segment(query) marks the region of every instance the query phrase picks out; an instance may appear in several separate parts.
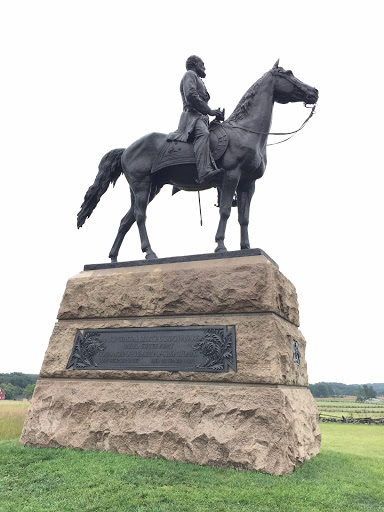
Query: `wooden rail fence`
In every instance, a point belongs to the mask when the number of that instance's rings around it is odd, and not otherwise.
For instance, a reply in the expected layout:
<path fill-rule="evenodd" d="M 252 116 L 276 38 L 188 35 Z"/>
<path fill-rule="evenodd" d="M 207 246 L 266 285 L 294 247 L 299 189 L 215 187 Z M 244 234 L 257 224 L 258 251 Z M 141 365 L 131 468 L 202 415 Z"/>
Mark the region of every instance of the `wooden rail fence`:
<path fill-rule="evenodd" d="M 329 415 L 321 413 L 319 415 L 319 422 L 330 422 L 339 423 L 362 424 L 369 424 L 384 425 L 384 418 L 373 418 L 369 417 L 359 418 L 354 418 L 342 416 L 343 417 Z"/>

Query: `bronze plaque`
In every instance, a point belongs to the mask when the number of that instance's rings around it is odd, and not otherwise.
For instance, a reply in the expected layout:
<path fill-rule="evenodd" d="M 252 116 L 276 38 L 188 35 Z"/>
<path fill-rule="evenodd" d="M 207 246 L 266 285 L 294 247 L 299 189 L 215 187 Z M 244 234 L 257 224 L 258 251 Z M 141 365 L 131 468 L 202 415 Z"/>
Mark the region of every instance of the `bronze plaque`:
<path fill-rule="evenodd" d="M 236 359 L 236 346 L 235 327 L 217 326 L 184 326 L 182 327 L 124 328 L 90 329 L 78 330 L 75 337 L 73 349 L 67 365 L 75 370 L 130 370 L 145 371 L 228 372 L 228 365 L 237 372 Z"/>

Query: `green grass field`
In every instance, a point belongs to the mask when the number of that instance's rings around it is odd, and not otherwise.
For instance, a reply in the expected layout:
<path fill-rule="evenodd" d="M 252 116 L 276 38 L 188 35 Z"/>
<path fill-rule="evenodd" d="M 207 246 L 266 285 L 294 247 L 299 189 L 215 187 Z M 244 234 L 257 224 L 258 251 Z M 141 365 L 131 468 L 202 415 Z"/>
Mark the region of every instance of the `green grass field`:
<path fill-rule="evenodd" d="M 255 472 L 245 472 L 228 469 L 217 469 L 161 460 L 147 460 L 136 457 L 104 452 L 84 452 L 66 449 L 43 449 L 18 446 L 18 440 L 0 441 L 0 512 L 74 512 L 78 511 L 155 512 L 173 511 L 178 512 L 200 511 L 272 512 L 277 511 L 291 512 L 334 511 L 338 510 L 384 512 L 384 427 L 370 425 L 320 424 L 323 437 L 322 453 L 299 468 L 291 475 L 278 477 Z M 0 418 L 3 411 L 0 407 Z"/>
<path fill-rule="evenodd" d="M 2 400 L 0 403 L 0 440 L 9 439 L 13 439 L 20 436 L 26 414 L 29 406 L 29 402 L 25 401 L 20 402 L 16 401 L 10 401 Z"/>

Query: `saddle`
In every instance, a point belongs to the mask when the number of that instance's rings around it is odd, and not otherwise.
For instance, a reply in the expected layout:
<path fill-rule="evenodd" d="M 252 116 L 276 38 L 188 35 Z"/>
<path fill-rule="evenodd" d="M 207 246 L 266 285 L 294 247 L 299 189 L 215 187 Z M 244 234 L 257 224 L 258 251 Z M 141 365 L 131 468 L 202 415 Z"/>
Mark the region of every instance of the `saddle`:
<path fill-rule="evenodd" d="M 166 167 L 187 164 L 195 164 L 195 156 L 192 142 L 166 141 L 157 153 L 152 166 L 151 173 L 154 173 Z M 217 161 L 224 153 L 228 145 L 228 137 L 226 131 L 219 122 L 213 121 L 210 125 L 209 129 L 210 133 L 210 150 L 215 161 Z"/>

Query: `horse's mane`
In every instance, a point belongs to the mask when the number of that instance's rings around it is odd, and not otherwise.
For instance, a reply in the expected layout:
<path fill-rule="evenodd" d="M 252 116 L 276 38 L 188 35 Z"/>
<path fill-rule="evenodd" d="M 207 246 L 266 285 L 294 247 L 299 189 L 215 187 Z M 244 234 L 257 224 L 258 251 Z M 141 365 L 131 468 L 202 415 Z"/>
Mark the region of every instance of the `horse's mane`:
<path fill-rule="evenodd" d="M 237 121 L 245 117 L 247 113 L 258 90 L 260 83 L 267 73 L 266 73 L 254 83 L 243 96 L 233 112 L 227 120 L 228 121 Z"/>

